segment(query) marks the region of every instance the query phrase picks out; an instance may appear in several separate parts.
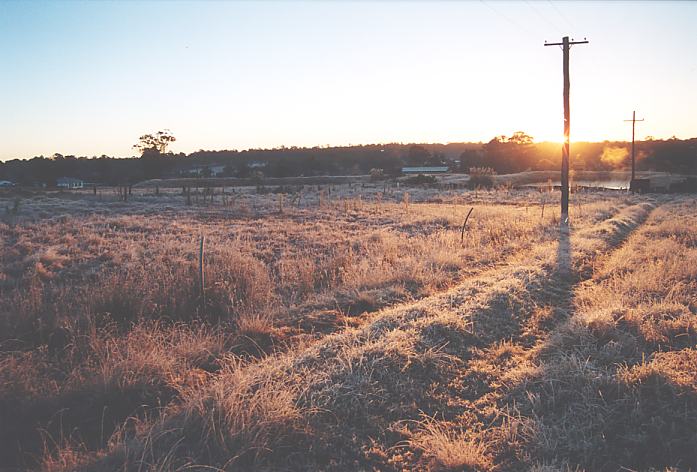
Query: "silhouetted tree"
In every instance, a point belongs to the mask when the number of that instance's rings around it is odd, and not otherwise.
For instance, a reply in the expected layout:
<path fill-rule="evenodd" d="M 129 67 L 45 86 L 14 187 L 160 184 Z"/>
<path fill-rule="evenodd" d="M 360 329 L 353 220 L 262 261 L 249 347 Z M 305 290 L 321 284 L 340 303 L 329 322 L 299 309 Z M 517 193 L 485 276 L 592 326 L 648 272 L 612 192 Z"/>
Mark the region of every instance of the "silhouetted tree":
<path fill-rule="evenodd" d="M 165 154 L 170 143 L 176 141 L 176 139 L 169 130 L 162 130 L 152 134 L 146 134 L 141 136 L 138 143 L 132 147 L 136 149 L 143 155 L 146 153 L 150 153 Z"/>
<path fill-rule="evenodd" d="M 522 131 L 517 131 L 509 138 L 502 135 L 494 138 L 483 146 L 486 157 L 486 165 L 491 167 L 499 173 L 511 173 L 520 172 L 534 167 L 533 138 Z"/>
<path fill-rule="evenodd" d="M 412 145 L 409 149 L 406 159 L 406 163 L 411 166 L 422 166 L 428 162 L 431 157 L 431 153 L 424 147 L 420 145 Z"/>
<path fill-rule="evenodd" d="M 132 147 L 136 149 L 141 153 L 141 172 L 144 178 L 149 179 L 160 177 L 170 169 L 170 163 L 165 159 L 167 147 L 176 140 L 169 130 L 164 130 L 151 134 L 146 134 L 141 136 L 138 143 Z"/>
<path fill-rule="evenodd" d="M 470 168 L 480 167 L 484 167 L 485 159 L 483 153 L 472 149 L 463 152 L 460 156 L 460 163 L 459 168 L 460 172 L 468 173 Z"/>
<path fill-rule="evenodd" d="M 533 142 L 533 137 L 522 131 L 517 131 L 509 138 L 508 138 L 507 142 L 512 143 L 518 145 L 531 145 Z"/>

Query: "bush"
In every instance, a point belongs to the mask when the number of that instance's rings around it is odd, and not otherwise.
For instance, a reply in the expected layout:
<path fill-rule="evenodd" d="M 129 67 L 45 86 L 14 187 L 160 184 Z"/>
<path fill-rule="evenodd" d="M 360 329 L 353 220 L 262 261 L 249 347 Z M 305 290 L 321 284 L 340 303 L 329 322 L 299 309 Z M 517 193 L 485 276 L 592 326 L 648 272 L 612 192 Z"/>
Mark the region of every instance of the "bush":
<path fill-rule="evenodd" d="M 385 176 L 384 169 L 380 168 L 371 168 L 370 171 L 370 179 L 373 180 L 381 180 L 385 179 Z"/>
<path fill-rule="evenodd" d="M 494 176 L 496 175 L 496 171 L 490 167 L 473 167 L 469 169 L 469 174 L 470 178 L 469 183 L 470 188 L 475 188 L 479 187 L 490 188 L 494 186 Z"/>

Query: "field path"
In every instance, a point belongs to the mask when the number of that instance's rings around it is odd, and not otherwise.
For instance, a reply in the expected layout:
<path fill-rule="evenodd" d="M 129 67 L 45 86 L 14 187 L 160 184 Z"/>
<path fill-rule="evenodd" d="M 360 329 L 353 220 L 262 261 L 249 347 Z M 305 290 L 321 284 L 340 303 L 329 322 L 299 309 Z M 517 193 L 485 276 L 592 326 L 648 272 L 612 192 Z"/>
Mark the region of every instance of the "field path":
<path fill-rule="evenodd" d="M 339 360 L 338 371 L 328 383 L 326 378 L 309 388 L 318 388 L 311 403 L 336 413 L 345 409 L 349 415 L 345 424 L 336 426 L 342 431 L 340 437 L 384 434 L 390 463 L 398 470 L 402 466 L 412 469 L 435 466 L 420 454 L 418 428 L 432 418 L 442 425 L 450 424 L 466 437 L 491 443 L 491 436 L 500 435 L 509 425 L 509 420 L 503 412 L 509 407 L 501 402 L 507 389 L 518 381 L 536 348 L 559 322 L 572 314 L 574 287 L 593 276 L 594 267 L 621 245 L 646 219 L 654 207 L 648 203 L 625 208 L 612 217 L 593 226 L 576 231 L 562 225 L 558 242 L 536 248 L 529 253 L 512 257 L 505 266 L 495 268 L 473 277 L 446 292 L 406 305 L 395 307 L 373 317 L 356 333 L 345 333 L 346 337 L 356 337 L 350 341 L 343 339 L 341 334 L 318 344 L 316 355 L 308 354 L 306 359 L 331 365 L 333 358 Z M 366 416 L 384 423 L 367 434 L 362 425 L 350 432 L 345 431 L 347 424 L 355 423 L 355 415 L 349 412 L 353 408 L 363 408 Z M 359 448 L 366 459 L 376 459 L 378 467 L 385 467 L 383 456 L 370 456 L 369 439 L 365 443 L 352 445 Z M 348 385 L 349 392 L 338 394 L 325 390 L 348 382 L 353 385 L 359 377 L 361 386 Z M 512 466 L 503 443 L 496 463 Z M 346 453 L 346 462 L 360 454 L 350 446 Z M 347 448 L 347 444 L 335 444 L 338 451 Z M 375 402 L 374 409 L 360 403 Z M 393 365 L 384 367 L 385 360 L 393 361 Z M 361 371 L 367 378 L 360 378 L 356 371 Z M 389 431 L 401 431 L 397 436 Z"/>
<path fill-rule="evenodd" d="M 451 394 L 460 400 L 462 409 L 449 419 L 444 411 L 438 417 L 440 421 L 456 423 L 465 416 L 484 428 L 475 434 L 477 442 L 497 445 L 495 463 L 503 470 L 525 467 L 515 455 L 516 435 L 535 434 L 529 431 L 517 431 L 525 426 L 512 414 L 517 406 L 510 403 L 509 392 L 515 387 L 519 388 L 527 372 L 538 364 L 540 350 L 556 326 L 572 316 L 575 308 L 574 301 L 576 289 L 590 282 L 595 273 L 602 272 L 605 263 L 648 218 L 655 208 L 651 205 L 637 205 L 596 226 L 576 234 L 567 227 L 561 225 L 555 265 L 542 264 L 542 271 L 525 280 L 522 292 L 516 292 L 520 285 L 514 286 L 509 296 L 504 295 L 495 305 L 499 307 L 516 306 L 516 322 L 509 323 L 507 328 L 488 336 L 483 333 L 476 337 L 487 340 L 487 344 L 475 349 L 467 367 L 461 371 L 458 380 L 464 388 Z M 484 328 L 497 322 L 486 308 L 475 312 Z"/>

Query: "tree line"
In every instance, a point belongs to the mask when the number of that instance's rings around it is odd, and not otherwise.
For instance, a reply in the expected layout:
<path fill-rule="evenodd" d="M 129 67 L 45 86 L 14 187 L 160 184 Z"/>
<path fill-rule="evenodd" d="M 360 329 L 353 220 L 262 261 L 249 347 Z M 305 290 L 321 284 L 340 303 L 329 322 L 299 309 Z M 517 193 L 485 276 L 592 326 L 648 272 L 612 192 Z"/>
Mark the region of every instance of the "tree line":
<path fill-rule="evenodd" d="M 520 131 L 508 136 L 498 136 L 485 143 L 411 144 L 396 143 L 312 148 L 282 147 L 273 149 L 225 150 L 200 150 L 189 154 L 168 152 L 168 145 L 176 140 L 167 130 L 152 134 L 142 135 L 135 147 L 141 156 L 129 158 L 116 158 L 103 155 L 98 157 L 81 157 L 57 154 L 49 157 L 40 156 L 25 160 L 15 159 L 0 163 L 0 180 L 7 180 L 23 185 L 41 185 L 52 186 L 59 177 L 73 177 L 98 184 L 113 185 L 130 184 L 149 179 L 178 177 L 188 175 L 209 176 L 213 165 L 224 170 L 218 175 L 243 178 L 336 175 L 366 175 L 379 168 L 384 176 L 398 176 L 404 166 L 448 166 L 451 172 L 467 172 L 474 167 L 489 167 L 499 174 L 520 172 L 528 170 L 557 170 L 560 164 L 560 144 L 547 142 L 535 143 L 532 137 Z M 674 138 L 663 140 L 648 138 L 637 143 L 637 169 L 697 174 L 697 138 L 682 140 Z M 571 143 L 571 168 L 578 170 L 615 170 L 628 168 L 630 161 L 630 144 L 625 142 L 606 142 Z"/>

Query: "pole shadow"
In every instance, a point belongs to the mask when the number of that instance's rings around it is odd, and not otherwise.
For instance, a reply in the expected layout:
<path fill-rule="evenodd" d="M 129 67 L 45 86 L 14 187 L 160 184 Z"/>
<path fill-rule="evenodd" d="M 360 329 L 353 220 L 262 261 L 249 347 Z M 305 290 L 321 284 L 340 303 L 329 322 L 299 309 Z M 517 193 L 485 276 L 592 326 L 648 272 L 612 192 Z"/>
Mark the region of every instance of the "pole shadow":
<path fill-rule="evenodd" d="M 566 284 L 570 283 L 572 269 L 571 258 L 570 231 L 571 231 L 568 218 L 562 218 L 559 224 L 559 235 L 557 251 L 556 266 L 556 272 L 558 277 Z"/>

